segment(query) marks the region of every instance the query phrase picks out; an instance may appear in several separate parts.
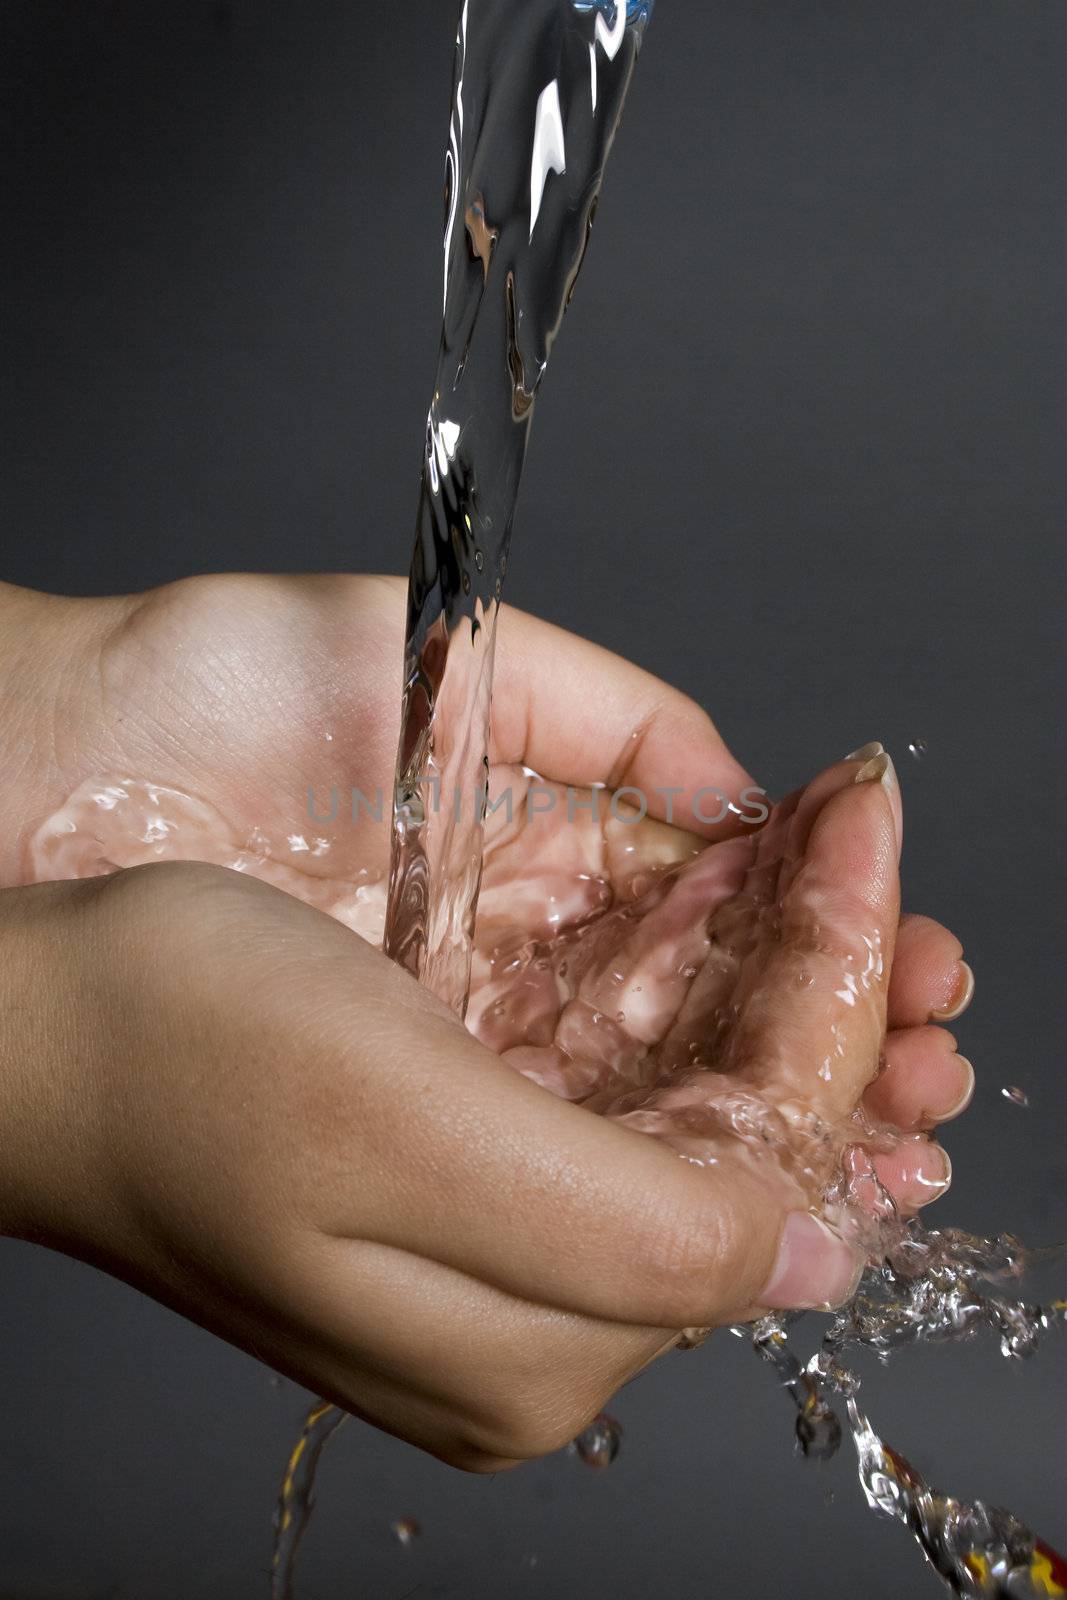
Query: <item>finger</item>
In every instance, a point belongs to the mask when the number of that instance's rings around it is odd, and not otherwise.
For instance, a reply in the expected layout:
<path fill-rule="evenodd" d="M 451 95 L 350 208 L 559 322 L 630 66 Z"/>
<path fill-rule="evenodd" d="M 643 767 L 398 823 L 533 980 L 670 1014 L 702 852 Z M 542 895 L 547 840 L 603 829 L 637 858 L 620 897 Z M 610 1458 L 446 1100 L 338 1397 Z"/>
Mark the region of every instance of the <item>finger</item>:
<path fill-rule="evenodd" d="M 846 1116 L 877 1071 L 885 1025 L 886 975 L 891 964 L 899 904 L 898 840 L 891 794 L 892 770 L 889 766 L 861 782 L 848 782 L 825 803 L 810 829 L 805 855 L 786 873 L 777 943 L 762 965 L 747 962 L 737 996 L 742 1016 L 733 1036 L 731 1055 L 777 1100 L 793 1095 L 808 1103 L 814 1095 L 826 1112 Z"/>
<path fill-rule="evenodd" d="M 714 906 L 740 882 L 728 863 L 747 854 L 749 841 L 726 840 L 712 852 L 695 836 L 647 818 L 619 826 L 623 839 L 609 837 L 611 823 L 584 840 L 582 825 L 565 826 L 544 812 L 519 831 L 504 856 L 499 849 L 488 859 L 480 897 L 468 1028 L 498 1054 L 525 1045 L 550 1045 L 561 1009 L 581 990 L 578 1013 L 595 1020 L 597 1030 L 590 1042 L 614 1049 L 600 1023 L 628 1023 L 619 1039 L 645 1038 L 619 1014 L 630 1003 L 636 1019 L 648 1005 L 663 1005 L 654 973 L 636 977 L 636 991 L 626 981 L 640 962 L 654 959 L 675 978 L 688 967 L 681 953 L 684 942 L 703 939 L 703 925 Z M 628 902 L 635 884 L 644 883 L 646 896 L 636 933 Z M 589 934 L 589 919 L 596 911 L 604 912 L 590 938 L 561 941 L 559 935 L 581 924 Z M 667 868 L 679 860 L 690 861 L 699 877 L 668 875 Z M 566 1048 L 582 1054 L 578 1041 L 569 1039 Z M 694 850 L 704 850 L 701 862 L 693 861 Z M 625 853 L 628 865 L 622 870 L 618 859 Z"/>
<path fill-rule="evenodd" d="M 975 1089 L 975 1076 L 970 1061 L 956 1053 L 956 1040 L 946 1029 L 930 1025 L 889 1031 L 885 1047 L 885 1068 L 865 1092 L 864 1105 L 869 1114 L 882 1123 L 905 1130 L 915 1130 L 955 1119 L 968 1107 Z"/>
<path fill-rule="evenodd" d="M 947 1192 L 951 1182 L 952 1168 L 947 1152 L 938 1144 L 930 1140 L 920 1138 L 904 1141 L 890 1151 L 874 1153 L 872 1163 L 879 1181 L 892 1197 L 901 1211 L 909 1215 L 934 1202 Z"/>
<path fill-rule="evenodd" d="M 751 777 L 731 754 L 708 716 L 691 700 L 633 664 L 600 647 L 510 607 L 503 607 L 499 619 L 492 744 L 492 760 L 526 765 L 563 784 L 636 788 L 644 797 L 651 815 L 710 837 L 722 837 L 762 819 L 762 802 Z M 746 812 L 747 823 L 725 809 L 729 800 Z"/>
<path fill-rule="evenodd" d="M 618 948 L 610 952 L 607 962 L 587 974 L 574 1001 L 561 1018 L 559 1040 L 572 1055 L 585 1055 L 582 1015 L 607 1012 L 633 1038 L 651 1046 L 666 1035 L 709 951 L 708 922 L 722 904 L 738 894 L 751 860 L 749 841 L 741 839 L 711 847 L 676 875 Z"/>
<path fill-rule="evenodd" d="M 597 1090 L 604 1076 L 602 1064 L 596 1060 L 577 1060 L 555 1045 L 545 1047 L 521 1045 L 510 1048 L 503 1053 L 503 1059 L 515 1070 L 521 1073 L 531 1081 L 563 1099 L 578 1102 L 586 1101 Z"/>
<path fill-rule="evenodd" d="M 962 946 L 955 935 L 938 923 L 924 916 L 910 914 L 901 918 L 897 947 L 890 984 L 888 1008 L 889 1026 L 896 1028 L 921 1025 L 929 1021 L 953 1021 L 965 1011 L 974 993 L 974 974 L 962 957 Z"/>
<path fill-rule="evenodd" d="M 891 760 L 878 743 L 872 743 L 821 772 L 801 794 L 791 817 L 783 851 L 786 884 L 805 859 L 812 831 L 830 797 L 852 784 L 861 784 L 869 779 L 884 779 L 883 785 L 894 822 L 898 860 L 903 837 L 903 815 L 899 786 Z"/>
<path fill-rule="evenodd" d="M 479 901 L 479 944 L 486 944 L 486 931 L 522 928 L 535 937 L 551 937 L 615 901 L 631 900 L 645 893 L 659 875 L 696 855 L 707 842 L 697 835 L 642 813 L 640 809 L 606 790 L 578 790 L 542 780 L 533 780 L 518 767 L 493 767 L 486 827 L 485 863 Z"/>

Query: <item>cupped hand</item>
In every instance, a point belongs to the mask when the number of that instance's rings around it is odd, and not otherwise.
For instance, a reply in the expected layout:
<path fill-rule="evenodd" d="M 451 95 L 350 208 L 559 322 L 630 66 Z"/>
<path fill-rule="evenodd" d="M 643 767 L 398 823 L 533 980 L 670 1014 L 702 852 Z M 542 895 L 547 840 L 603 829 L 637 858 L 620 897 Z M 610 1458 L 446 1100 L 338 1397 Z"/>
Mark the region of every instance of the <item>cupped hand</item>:
<path fill-rule="evenodd" d="M 671 1329 L 735 1320 L 765 1306 L 828 1303 L 848 1292 L 858 1253 L 812 1222 L 805 1174 L 762 1161 L 694 1071 L 733 1075 L 788 1116 L 796 1069 L 808 1109 L 837 1094 L 902 1130 L 925 1128 L 962 1108 L 974 1078 L 932 1018 L 965 1004 L 972 982 L 951 934 L 923 918 L 896 920 L 897 799 L 880 783 L 851 783 L 864 761 L 844 764 L 779 808 L 761 835 L 736 811 L 714 824 L 716 788 L 737 801 L 754 786 L 700 710 L 635 667 L 516 611 L 501 613 L 492 757 L 494 794 L 543 774 L 552 811 L 491 816 L 471 1023 L 521 1068 L 569 1094 L 560 1058 L 599 1070 L 580 1092 L 604 1118 L 545 1094 L 454 1022 L 350 929 L 372 932 L 384 891 L 404 595 L 394 579 L 228 577 L 190 580 L 140 598 L 102 602 L 16 600 L 27 622 L 6 675 L 3 727 L 34 753 L 1 794 L 9 886 L 160 863 L 88 884 L 56 883 L 0 896 L 13 941 L 14 1016 L 39 1029 L 41 984 L 61 1049 L 54 1073 L 33 1073 L 34 1042 L 12 1036 L 16 1160 L 0 1185 L 0 1222 L 106 1264 L 317 1390 L 447 1458 L 477 1466 L 539 1453 L 575 1433 L 622 1380 L 671 1342 Z M 565 1048 L 569 1009 L 622 969 L 624 1021 L 642 1029 L 640 1062 Z M 878 929 L 883 968 L 821 1088 L 828 982 Z M 547 959 L 560 1004 L 520 1018 L 502 966 L 526 973 Z M 749 976 L 709 1004 L 713 948 L 731 917 Z M 681 988 L 643 1018 L 636 973 L 682 954 Z M 807 890 L 851 884 L 820 965 Z M 760 894 L 801 934 L 754 941 L 743 924 Z M 364 808 L 317 825 L 308 812 L 325 816 L 331 791 L 386 799 L 380 823 Z M 585 940 L 596 961 L 560 991 L 567 948 Z M 905 1203 L 921 1198 L 922 1172 L 879 1172 Z M 229 873 L 166 861 L 222 862 L 289 889 L 288 897 Z M 501 999 L 519 1034 L 494 1038 L 488 1014 Z M 808 941 L 814 993 L 789 987 Z M 607 823 L 581 807 L 598 784 Z M 625 809 L 640 794 L 651 816 L 635 826 Z M 680 1058 L 701 1037 L 720 1052 Z M 887 1022 L 886 1069 L 871 1083 Z M 664 1134 L 690 1161 L 637 1131 Z"/>
<path fill-rule="evenodd" d="M 273 888 L 212 866 L 165 863 L 88 881 L 13 889 L 0 896 L 0 997 L 3 1001 L 4 1138 L 0 1155 L 0 1228 L 100 1264 L 347 1409 L 459 1466 L 487 1470 L 559 1447 L 584 1427 L 619 1385 L 677 1339 L 677 1329 L 750 1317 L 764 1305 L 843 1297 L 860 1258 L 754 1170 L 699 1171 L 659 1142 L 547 1094 L 503 1063 L 406 974 L 340 924 Z"/>
<path fill-rule="evenodd" d="M 404 586 L 398 578 L 228 575 L 185 580 L 139 596 L 101 602 L 46 601 L 9 590 L 29 613 L 15 622 L 22 648 L 11 669 L 0 741 L 12 726 L 23 746 L 29 724 L 38 758 L 3 763 L 18 781 L 0 790 L 0 884 L 82 876 L 155 860 L 192 859 L 236 866 L 322 908 L 374 941 L 381 934 L 389 853 L 389 810 L 399 719 L 398 680 L 404 629 Z M 639 668 L 562 630 L 504 606 L 500 614 L 491 757 L 493 798 L 512 792 L 512 821 L 502 805 L 491 813 L 478 936 L 481 952 L 556 937 L 635 896 L 649 874 L 686 860 L 705 841 L 752 835 L 762 794 L 700 707 Z M 928 917 L 905 916 L 900 922 L 888 998 L 887 1069 L 867 1096 L 872 1114 L 905 1129 L 931 1125 L 963 1110 L 973 1088 L 973 1073 L 944 1027 L 968 1004 L 974 983 L 957 938 Z M 531 769 L 545 779 L 531 805 L 524 804 Z M 474 1012 L 488 970 L 483 959 L 474 972 Z M 601 785 L 599 821 L 588 807 L 591 785 Z M 637 804 L 648 807 L 648 822 L 632 826 Z"/>

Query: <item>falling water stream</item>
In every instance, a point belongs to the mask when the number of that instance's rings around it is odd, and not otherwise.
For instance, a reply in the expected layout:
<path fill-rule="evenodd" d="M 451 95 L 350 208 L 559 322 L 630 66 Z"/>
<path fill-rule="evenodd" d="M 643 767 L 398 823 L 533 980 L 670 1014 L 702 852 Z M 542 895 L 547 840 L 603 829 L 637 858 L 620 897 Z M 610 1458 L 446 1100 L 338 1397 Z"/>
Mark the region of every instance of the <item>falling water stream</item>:
<path fill-rule="evenodd" d="M 426 431 L 414 552 L 411 564 L 386 951 L 462 1016 L 469 986 L 474 919 L 481 869 L 495 629 L 514 515 L 536 399 L 586 252 L 602 177 L 653 0 L 631 0 L 628 7 L 589 0 L 466 0 L 459 27 L 446 169 L 442 340 Z"/>

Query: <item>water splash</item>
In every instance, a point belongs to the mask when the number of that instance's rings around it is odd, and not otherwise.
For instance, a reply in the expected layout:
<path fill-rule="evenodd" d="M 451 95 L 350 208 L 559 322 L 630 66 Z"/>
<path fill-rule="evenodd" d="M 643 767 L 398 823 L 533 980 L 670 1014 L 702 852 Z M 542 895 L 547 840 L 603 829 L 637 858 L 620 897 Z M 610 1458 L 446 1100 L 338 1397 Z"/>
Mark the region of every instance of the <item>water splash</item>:
<path fill-rule="evenodd" d="M 221 866 L 264 881 L 329 914 L 375 945 L 381 943 L 386 907 L 386 886 L 382 874 L 363 867 L 347 880 L 337 872 L 333 858 L 334 836 L 316 826 L 310 803 L 306 826 L 279 836 L 269 834 L 258 826 L 238 830 L 212 805 L 194 795 L 159 782 L 125 774 L 108 774 L 85 779 L 39 827 L 28 843 L 27 864 L 30 880 L 36 883 L 88 878 L 155 862 L 192 860 Z"/>
<path fill-rule="evenodd" d="M 1067 1299 L 1037 1306 L 1007 1292 L 1038 1264 L 1067 1257 L 1067 1248 L 1029 1252 L 1009 1235 L 984 1240 L 957 1230 L 930 1231 L 911 1221 L 881 1264 L 868 1270 L 854 1299 L 831 1321 L 818 1352 L 804 1365 L 791 1346 L 789 1332 L 800 1316 L 775 1316 L 756 1325 L 751 1336 L 757 1353 L 773 1367 L 796 1408 L 796 1435 L 804 1455 L 823 1459 L 837 1452 L 845 1433 L 833 1399 L 844 1398 L 862 1486 L 870 1508 L 907 1526 L 933 1568 L 960 1600 L 1024 1600 L 1067 1593 L 1067 1562 L 1011 1512 L 977 1502 L 971 1506 L 933 1489 L 905 1459 L 877 1435 L 857 1404 L 860 1378 L 844 1359 L 846 1350 L 864 1347 L 883 1359 L 900 1349 L 921 1342 L 959 1341 L 989 1330 L 998 1338 L 1002 1354 L 1012 1360 L 1029 1357 L 1049 1330 L 1067 1327 Z"/>
<path fill-rule="evenodd" d="M 875 1433 L 852 1397 L 847 1402 L 850 1427 L 857 1454 L 860 1483 L 872 1511 L 904 1524 L 915 1538 L 928 1561 L 953 1594 L 967 1600 L 1043 1600 L 1067 1594 L 1067 1561 L 1026 1527 L 1013 1513 L 978 1501 L 968 1505 L 931 1487 L 910 1463 Z"/>

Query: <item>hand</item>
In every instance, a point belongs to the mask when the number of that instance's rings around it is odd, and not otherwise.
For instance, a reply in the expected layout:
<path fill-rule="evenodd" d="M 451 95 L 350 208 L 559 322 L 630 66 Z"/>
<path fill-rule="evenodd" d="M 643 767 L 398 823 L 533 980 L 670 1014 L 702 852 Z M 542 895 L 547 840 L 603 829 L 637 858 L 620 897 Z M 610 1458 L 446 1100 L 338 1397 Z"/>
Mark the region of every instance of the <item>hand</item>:
<path fill-rule="evenodd" d="M 775 1180 L 785 1174 L 816 1208 L 835 1186 L 843 1203 L 884 1212 L 886 1192 L 905 1215 L 939 1197 L 949 1185 L 949 1158 L 923 1134 L 938 1119 L 911 1095 L 916 1047 L 927 1044 L 921 1071 L 924 1093 L 943 1093 L 942 1115 L 959 1109 L 960 1065 L 943 1031 L 885 1030 L 898 1005 L 891 978 L 898 927 L 896 881 L 903 812 L 894 767 L 880 746 L 870 745 L 776 807 L 763 830 L 710 844 L 631 815 L 585 816 L 552 842 L 537 835 L 559 831 L 547 816 L 523 813 L 487 849 L 469 1027 L 510 1065 L 563 1097 L 665 1140 L 700 1166 L 733 1165 L 739 1139 Z M 521 852 L 531 865 L 528 876 L 516 878 L 515 859 Z"/>
<path fill-rule="evenodd" d="M 0 791 L 11 841 L 3 866 L 10 884 L 32 876 L 34 838 L 39 849 L 57 836 L 40 827 L 71 795 L 100 778 L 142 774 L 203 806 L 199 835 L 134 840 L 126 825 L 106 836 L 80 870 L 99 871 L 107 858 L 101 847 L 138 845 L 145 860 L 185 849 L 192 856 L 216 849 L 252 857 L 246 864 L 268 876 L 275 867 L 294 876 L 308 899 L 335 893 L 340 903 L 352 887 L 384 872 L 388 828 L 342 826 L 330 838 L 330 850 L 294 871 L 289 861 L 247 847 L 255 838 L 275 847 L 307 827 L 302 783 L 293 784 L 293 769 L 305 763 L 318 787 L 389 788 L 396 728 L 392 662 L 398 660 L 403 609 L 400 586 L 382 579 L 194 579 L 134 601 L 68 602 L 13 595 L 20 616 L 15 648 L 9 649 L 2 737 L 30 732 L 46 757 L 21 763 L 19 792 Z M 268 1264 L 254 1231 L 269 1240 L 274 1209 L 286 1209 L 272 1183 L 267 1218 L 243 1207 L 243 1241 L 254 1265 L 242 1273 L 209 1181 L 220 1168 L 241 1191 L 254 1180 L 243 1165 L 228 1162 L 227 1140 L 242 1150 L 253 1129 L 242 1127 L 258 1100 L 252 1096 L 228 1113 L 205 1095 L 191 1147 L 199 1152 L 172 1169 L 137 1157 L 138 1142 L 154 1152 L 166 1125 L 159 1106 L 146 1101 L 129 1129 L 129 1149 L 107 1161 L 117 1200 L 105 1183 L 98 1212 L 71 1217 L 70 1171 L 82 1172 L 89 1157 L 73 1152 L 43 1168 L 54 1175 L 45 1185 L 38 1170 L 8 1179 L 7 1213 L 13 1225 L 101 1261 L 309 1383 L 312 1387 L 449 1457 L 470 1463 L 537 1452 L 548 1436 L 518 1425 L 545 1415 L 538 1379 L 552 1373 L 560 1440 L 588 1418 L 620 1379 L 621 1350 L 593 1340 L 584 1321 L 611 1321 L 625 1329 L 627 1371 L 666 1343 L 665 1329 L 739 1315 L 739 1301 L 766 1292 L 790 1199 L 761 1193 L 751 1209 L 752 1187 L 742 1178 L 721 1190 L 704 1172 L 696 1223 L 704 1242 L 690 1240 L 688 1187 L 683 1205 L 676 1186 L 684 1164 L 645 1140 L 653 1154 L 630 1156 L 635 1136 L 571 1108 L 555 1107 L 584 1150 L 584 1140 L 612 1136 L 604 1167 L 588 1168 L 592 1212 L 561 1217 L 545 1208 L 545 1227 L 570 1241 L 580 1223 L 601 1251 L 604 1273 L 593 1272 L 587 1291 L 536 1278 L 535 1256 L 523 1260 L 518 1236 L 503 1229 L 513 1259 L 512 1278 L 496 1263 L 477 1279 L 522 1304 L 538 1305 L 537 1322 L 555 1330 L 562 1342 L 550 1349 L 531 1341 L 529 1329 L 509 1302 L 498 1319 L 478 1323 L 500 1335 L 499 1386 L 487 1402 L 513 1446 L 488 1450 L 465 1433 L 467 1408 L 482 1416 L 456 1371 L 448 1389 L 453 1423 L 433 1422 L 396 1393 L 414 1381 L 426 1348 L 412 1339 L 407 1368 L 398 1355 L 386 1400 L 379 1376 L 364 1394 L 362 1344 L 350 1323 L 351 1345 L 331 1340 L 329 1361 L 322 1354 L 324 1327 L 334 1328 L 335 1311 L 311 1298 L 302 1321 L 273 1288 Z M 354 1155 L 360 1149 L 345 1113 L 345 1086 L 362 1081 L 363 1057 L 352 1054 L 365 1016 L 375 1031 L 380 1013 L 351 982 L 352 962 L 385 964 L 343 930 L 231 874 L 131 873 L 102 885 L 33 891 L 59 897 L 50 910 L 106 906 L 136 894 L 147 906 L 139 916 L 129 915 L 130 942 L 114 947 L 124 916 L 103 919 L 108 938 L 68 941 L 89 965 L 79 969 L 79 981 L 69 986 L 83 1013 L 58 1017 L 60 1037 L 75 1037 L 85 1021 L 115 1070 L 140 1089 L 160 1084 L 164 1096 L 181 1104 L 185 1091 L 167 1087 L 149 1027 L 128 1036 L 126 1012 L 143 993 L 159 1001 L 160 1016 L 173 1010 L 192 1035 L 187 1047 L 175 1035 L 164 1053 L 179 1074 L 190 1061 L 197 1085 L 219 1081 L 214 1063 L 237 1059 L 219 994 L 202 991 L 213 963 L 228 972 L 234 988 L 227 1004 L 261 995 L 265 974 L 226 963 L 202 919 L 210 898 L 243 908 L 221 920 L 250 963 L 263 950 L 273 955 L 274 934 L 264 942 L 256 931 L 269 903 L 271 918 L 343 940 L 345 1040 L 337 1042 L 332 1066 L 319 1068 L 295 1047 L 286 1054 L 295 1085 L 320 1094 L 319 1118 L 336 1120 Z M 714 832 L 693 814 L 692 794 L 713 783 L 735 795 L 749 780 L 693 705 L 619 660 L 519 614 L 504 611 L 502 621 L 494 757 L 503 774 L 523 761 L 562 783 L 625 781 L 647 790 L 667 781 L 682 788 L 674 812 L 696 832 Z M 898 938 L 889 1009 L 891 1066 L 870 1093 L 881 1097 L 882 1115 L 903 1125 L 931 1121 L 966 1093 L 970 1071 L 951 1052 L 951 1039 L 918 1023 L 968 989 L 957 945 L 945 931 L 923 920 L 904 921 Z M 610 1169 L 626 1178 L 620 1194 L 645 1193 L 644 1181 L 626 1160 L 670 1162 L 654 1170 L 667 1182 L 665 1219 L 656 1197 L 650 1222 L 663 1276 L 649 1296 L 644 1280 L 631 1302 L 608 1244 L 614 1226 L 629 1242 L 632 1219 L 601 1211 Z M 444 1049 L 439 1015 L 430 1029 L 423 997 L 415 990 L 394 1048 L 397 1058 L 425 1064 L 439 1095 L 451 1092 L 453 1058 L 478 1059 L 478 1085 L 492 1059 L 452 1023 Z M 22 1105 L 27 1152 L 62 1148 L 60 1125 L 41 1114 L 56 1102 L 48 1076 L 22 1074 L 14 1104 Z M 534 885 L 553 853 L 529 857 L 531 835 L 495 838 L 487 877 L 497 887 Z M 793 1299 L 834 1297 L 856 1260 L 831 1241 L 821 1279 L 815 1249 L 809 1261 L 792 1249 L 804 1281 L 776 1285 Z M 66 1076 L 65 1107 L 75 1113 L 60 1120 L 70 1136 L 97 1118 L 91 1095 L 105 1075 L 96 1059 L 75 1059 Z M 329 1130 L 314 1119 L 282 1116 L 303 1181 L 312 1184 L 319 1161 L 329 1162 Z M 503 1180 L 490 1161 L 491 1195 L 480 1186 L 484 1147 L 465 1126 L 462 1150 L 453 1152 L 497 1236 L 496 1185 Z M 694 838 L 666 831 L 645 830 L 659 865 L 694 851 Z M 294 1010 L 303 970 L 270 968 L 270 984 L 288 1018 Z M 512 1074 L 518 1093 L 538 1097 L 510 1102 L 500 1128 L 522 1128 L 526 1148 L 525 1109 L 552 1103 Z M 247 1056 L 261 1064 L 288 1037 L 268 1009 L 266 1039 L 248 1035 Z M 374 1159 L 382 1166 L 384 1149 L 396 1149 L 409 1100 L 389 1100 L 392 1134 L 378 1128 Z M 444 1219 L 444 1264 L 464 1244 L 470 1215 Z M 64 970 L 51 935 L 32 964 L 36 982 Z M 429 1100 L 429 1124 L 422 1131 L 427 1147 L 449 1126 L 445 1106 Z M 169 962 L 167 948 L 153 949 L 172 925 L 185 936 L 184 958 Z M 532 1128 L 532 1160 L 540 1147 L 549 1165 L 562 1124 L 545 1128 L 542 1148 Z M 187 992 L 181 1001 L 152 987 L 170 974 Z M 163 1267 L 136 1231 L 148 1216 Z M 92 972 L 106 975 L 108 1003 L 100 1014 Z M 531 1194 L 518 1194 L 514 1213 L 525 1225 L 530 1217 Z M 570 1368 L 564 1356 L 567 1328 L 581 1331 Z M 370 1338 L 370 1368 L 388 1365 L 383 1347 Z M 541 837 L 557 847 L 571 836 L 557 823 Z M 5 913 L 20 921 L 24 896 L 6 897 Z M 394 996 L 381 1015 L 382 1038 L 398 1009 Z M 577 1157 L 564 1182 L 579 1188 L 583 1169 Z M 143 1195 L 121 1178 L 143 1168 Z M 36 1002 L 4 1016 L 38 1017 Z M 41 661 L 59 661 L 56 675 L 41 675 Z M 33 1061 L 16 1040 L 12 1061 Z M 133 1192 L 135 1224 L 121 1214 Z M 468 1441 L 442 1443 L 449 1426 Z M 586 1388 L 559 1379 L 572 1368 Z M 123 975 L 132 993 L 108 988 Z M 538 891 L 526 895 L 527 911 L 541 902 Z M 289 1183 L 289 1169 L 274 1163 L 280 1182 Z M 575 701 L 573 685 L 585 683 L 588 693 Z M 390 986 L 405 980 L 386 966 Z M 612 1283 L 619 1284 L 619 1300 L 608 1303 Z M 92 811 L 97 824 L 116 813 Z"/>
<path fill-rule="evenodd" d="M 485 1471 L 557 1448 L 586 1425 L 611 1393 L 678 1336 L 674 1330 L 750 1316 L 762 1303 L 841 1298 L 853 1278 L 859 1257 L 800 1211 L 787 1226 L 790 1195 L 746 1170 L 700 1171 L 657 1142 L 544 1093 L 485 1049 L 411 978 L 338 923 L 270 887 L 217 868 L 166 863 L 89 881 L 10 890 L 0 897 L 0 987 L 4 1136 L 0 1143 L 0 1227 L 100 1264 L 344 1407 L 457 1465 Z"/>

